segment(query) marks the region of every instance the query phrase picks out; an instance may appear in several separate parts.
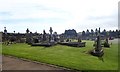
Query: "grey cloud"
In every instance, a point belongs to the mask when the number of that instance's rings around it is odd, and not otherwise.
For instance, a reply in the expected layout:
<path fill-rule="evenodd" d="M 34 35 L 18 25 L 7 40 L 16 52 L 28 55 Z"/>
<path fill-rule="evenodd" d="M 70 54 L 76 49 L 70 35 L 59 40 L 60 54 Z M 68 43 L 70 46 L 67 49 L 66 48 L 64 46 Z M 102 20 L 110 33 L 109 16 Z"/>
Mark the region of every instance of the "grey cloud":
<path fill-rule="evenodd" d="M 25 18 L 21 19 L 6 19 L 0 20 L 0 23 L 6 24 L 10 24 L 9 23 L 11 24 L 22 23 L 30 22 L 35 23 L 62 23 L 66 21 L 65 19 L 57 18 L 29 18 L 23 19 Z"/>
<path fill-rule="evenodd" d="M 11 12 L 1 11 L 0 14 L 0 16 L 11 16 L 12 15 Z"/>
<path fill-rule="evenodd" d="M 86 19 L 91 20 L 101 20 L 112 19 L 116 19 L 117 17 L 117 13 L 116 15 L 108 16 L 95 16 L 97 17 L 93 16 L 90 16 Z"/>

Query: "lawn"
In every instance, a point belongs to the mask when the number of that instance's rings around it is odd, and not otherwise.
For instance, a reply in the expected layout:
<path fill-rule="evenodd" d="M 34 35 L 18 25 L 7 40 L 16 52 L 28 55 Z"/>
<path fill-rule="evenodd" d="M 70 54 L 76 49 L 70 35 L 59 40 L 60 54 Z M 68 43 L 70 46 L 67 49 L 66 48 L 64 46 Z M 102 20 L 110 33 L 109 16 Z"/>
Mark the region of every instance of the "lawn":
<path fill-rule="evenodd" d="M 39 47 L 41 46 L 34 47 L 23 43 L 13 44 L 8 46 L 4 45 L 2 45 L 2 53 L 6 55 L 10 55 L 22 58 L 30 59 L 31 60 L 40 61 L 40 62 L 52 64 L 65 67 L 73 69 L 82 70 L 117 70 L 118 68 L 118 44 L 114 43 L 111 46 L 111 48 L 104 48 L 104 53 L 105 51 L 104 57 L 103 55 L 104 62 L 97 57 L 93 56 L 89 54 L 88 53 L 89 50 L 93 49 L 93 43 L 95 42 L 91 41 L 85 41 L 86 43 L 86 47 L 79 48 L 66 46 L 60 45 L 58 45 L 50 47 Z"/>

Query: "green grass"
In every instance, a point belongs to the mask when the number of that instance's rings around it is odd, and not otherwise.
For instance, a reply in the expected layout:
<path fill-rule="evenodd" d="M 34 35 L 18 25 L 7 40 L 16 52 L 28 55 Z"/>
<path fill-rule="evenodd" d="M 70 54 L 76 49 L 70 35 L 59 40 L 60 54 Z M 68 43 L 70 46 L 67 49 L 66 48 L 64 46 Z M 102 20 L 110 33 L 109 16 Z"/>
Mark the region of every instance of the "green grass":
<path fill-rule="evenodd" d="M 117 70 L 118 68 L 118 45 L 116 44 L 112 44 L 110 49 L 108 48 L 104 48 L 104 51 L 105 53 L 103 57 L 104 58 L 104 62 L 102 61 L 97 57 L 91 55 L 87 53 L 89 50 L 93 49 L 93 43 L 95 42 L 89 41 L 84 41 L 88 43 L 86 43 L 86 47 L 80 48 L 71 47 L 67 46 L 58 45 L 51 47 L 41 47 L 39 46 L 35 47 L 25 44 L 21 43 L 17 44 L 13 44 L 8 46 L 4 45 L 2 46 L 3 54 L 8 55 L 16 56 L 17 57 L 24 58 L 28 59 L 42 62 L 56 65 L 65 67 L 79 70 Z"/>

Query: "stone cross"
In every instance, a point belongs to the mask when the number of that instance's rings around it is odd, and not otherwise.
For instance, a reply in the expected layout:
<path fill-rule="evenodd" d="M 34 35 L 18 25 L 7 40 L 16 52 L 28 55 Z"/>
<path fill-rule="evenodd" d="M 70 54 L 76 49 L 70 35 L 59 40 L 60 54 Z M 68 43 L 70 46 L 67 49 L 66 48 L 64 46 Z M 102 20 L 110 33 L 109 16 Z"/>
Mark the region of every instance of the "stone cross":
<path fill-rule="evenodd" d="M 50 30 L 50 42 L 54 42 L 54 38 L 52 33 L 53 31 L 51 26 L 49 32 Z"/>
<path fill-rule="evenodd" d="M 43 30 L 43 34 L 46 34 L 45 30 Z"/>
<path fill-rule="evenodd" d="M 49 32 L 50 30 L 50 34 L 52 34 L 53 31 L 52 28 L 51 26 Z"/>
<path fill-rule="evenodd" d="M 47 40 L 46 39 L 46 33 L 44 29 L 43 31 L 43 41 Z"/>
<path fill-rule="evenodd" d="M 26 33 L 29 33 L 29 29 L 27 27 Z"/>
<path fill-rule="evenodd" d="M 7 31 L 5 26 L 4 29 L 4 33 L 7 34 Z"/>
<path fill-rule="evenodd" d="M 100 27 L 99 30 L 96 43 L 95 51 L 99 51 L 97 52 L 101 51 L 102 47 L 101 46 L 100 33 Z"/>
<path fill-rule="evenodd" d="M 5 41 L 8 41 L 8 37 L 6 27 L 4 27 L 4 32 L 5 34 L 4 35 Z"/>

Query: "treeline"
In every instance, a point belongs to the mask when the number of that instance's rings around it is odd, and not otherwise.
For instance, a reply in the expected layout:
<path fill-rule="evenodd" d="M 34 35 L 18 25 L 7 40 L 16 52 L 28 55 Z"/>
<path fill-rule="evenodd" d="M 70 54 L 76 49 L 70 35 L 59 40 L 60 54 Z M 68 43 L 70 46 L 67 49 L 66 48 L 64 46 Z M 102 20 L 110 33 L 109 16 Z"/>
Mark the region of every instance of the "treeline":
<path fill-rule="evenodd" d="M 120 30 L 116 29 L 117 30 L 112 30 L 106 31 L 105 29 L 99 33 L 103 36 L 107 36 L 116 38 L 120 38 Z M 86 37 L 92 36 L 96 36 L 98 32 L 98 31 L 97 27 L 94 31 L 93 29 L 89 30 L 87 29 L 86 31 L 82 31 L 82 36 L 88 36 Z"/>

